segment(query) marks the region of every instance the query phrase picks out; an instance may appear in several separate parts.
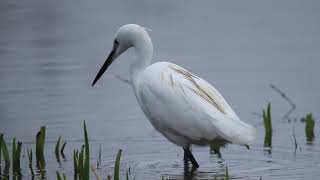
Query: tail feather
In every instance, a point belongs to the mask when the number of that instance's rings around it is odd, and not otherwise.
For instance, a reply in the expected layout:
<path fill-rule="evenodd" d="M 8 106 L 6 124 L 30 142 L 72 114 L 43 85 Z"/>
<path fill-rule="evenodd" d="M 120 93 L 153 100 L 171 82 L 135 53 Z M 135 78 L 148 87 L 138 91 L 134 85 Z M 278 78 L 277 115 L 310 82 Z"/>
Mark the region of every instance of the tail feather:
<path fill-rule="evenodd" d="M 257 134 L 256 128 L 251 125 L 244 122 L 238 119 L 234 119 L 226 117 L 222 118 L 221 117 L 216 119 L 212 119 L 212 122 L 215 127 L 217 132 L 219 136 L 235 144 L 246 145 L 247 145 L 253 141 L 256 137 L 256 132 Z"/>

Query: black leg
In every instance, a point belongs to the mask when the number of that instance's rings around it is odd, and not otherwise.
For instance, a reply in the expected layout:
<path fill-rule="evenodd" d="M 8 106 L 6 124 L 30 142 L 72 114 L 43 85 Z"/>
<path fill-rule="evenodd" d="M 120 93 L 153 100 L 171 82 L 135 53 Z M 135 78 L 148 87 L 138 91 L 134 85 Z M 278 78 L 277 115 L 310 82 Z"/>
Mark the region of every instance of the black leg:
<path fill-rule="evenodd" d="M 188 167 L 188 163 L 189 159 L 187 154 L 184 149 L 184 165 Z M 188 147 L 182 148 L 185 149 L 190 149 L 190 146 L 186 146 Z"/>
<path fill-rule="evenodd" d="M 217 154 L 218 158 L 221 158 L 222 157 L 221 153 L 219 149 L 213 149 L 214 154 Z"/>
<path fill-rule="evenodd" d="M 197 162 L 189 149 L 184 148 L 184 153 L 186 158 L 187 156 L 187 159 L 189 159 L 193 165 L 194 168 L 198 168 L 199 166 Z"/>
<path fill-rule="evenodd" d="M 187 165 L 188 163 L 188 157 L 185 151 L 184 154 L 184 164 Z"/>

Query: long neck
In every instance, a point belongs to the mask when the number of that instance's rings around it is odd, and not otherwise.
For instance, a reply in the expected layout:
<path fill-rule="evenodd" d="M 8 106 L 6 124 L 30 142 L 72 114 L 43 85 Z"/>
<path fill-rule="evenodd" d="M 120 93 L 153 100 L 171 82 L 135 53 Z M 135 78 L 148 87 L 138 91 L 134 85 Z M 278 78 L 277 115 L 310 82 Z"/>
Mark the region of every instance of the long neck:
<path fill-rule="evenodd" d="M 142 36 L 141 36 L 137 39 L 136 40 L 133 47 L 134 47 L 136 58 L 130 67 L 130 71 L 131 81 L 136 84 L 139 74 L 145 70 L 145 68 L 151 64 L 151 62 L 153 54 L 153 46 L 150 37 L 146 34 Z"/>

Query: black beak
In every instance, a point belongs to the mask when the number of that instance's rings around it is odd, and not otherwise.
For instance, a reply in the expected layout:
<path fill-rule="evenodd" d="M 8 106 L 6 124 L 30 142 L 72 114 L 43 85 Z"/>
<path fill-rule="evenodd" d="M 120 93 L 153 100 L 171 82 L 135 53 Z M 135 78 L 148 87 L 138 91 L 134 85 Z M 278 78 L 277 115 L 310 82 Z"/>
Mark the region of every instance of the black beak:
<path fill-rule="evenodd" d="M 109 67 L 116 57 L 116 55 L 115 54 L 118 47 L 118 43 L 116 41 L 113 46 L 113 50 L 110 53 L 104 64 L 102 66 L 95 78 L 92 84 L 92 88 L 95 84 L 107 69 Z"/>

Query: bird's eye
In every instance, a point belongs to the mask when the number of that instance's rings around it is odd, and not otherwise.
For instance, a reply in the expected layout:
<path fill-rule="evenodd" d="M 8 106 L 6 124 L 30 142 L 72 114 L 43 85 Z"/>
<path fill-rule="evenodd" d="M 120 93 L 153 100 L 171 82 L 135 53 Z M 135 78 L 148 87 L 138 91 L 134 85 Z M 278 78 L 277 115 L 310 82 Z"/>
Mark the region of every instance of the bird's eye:
<path fill-rule="evenodd" d="M 114 42 L 114 44 L 118 45 L 119 43 L 117 39 L 115 39 Z"/>

